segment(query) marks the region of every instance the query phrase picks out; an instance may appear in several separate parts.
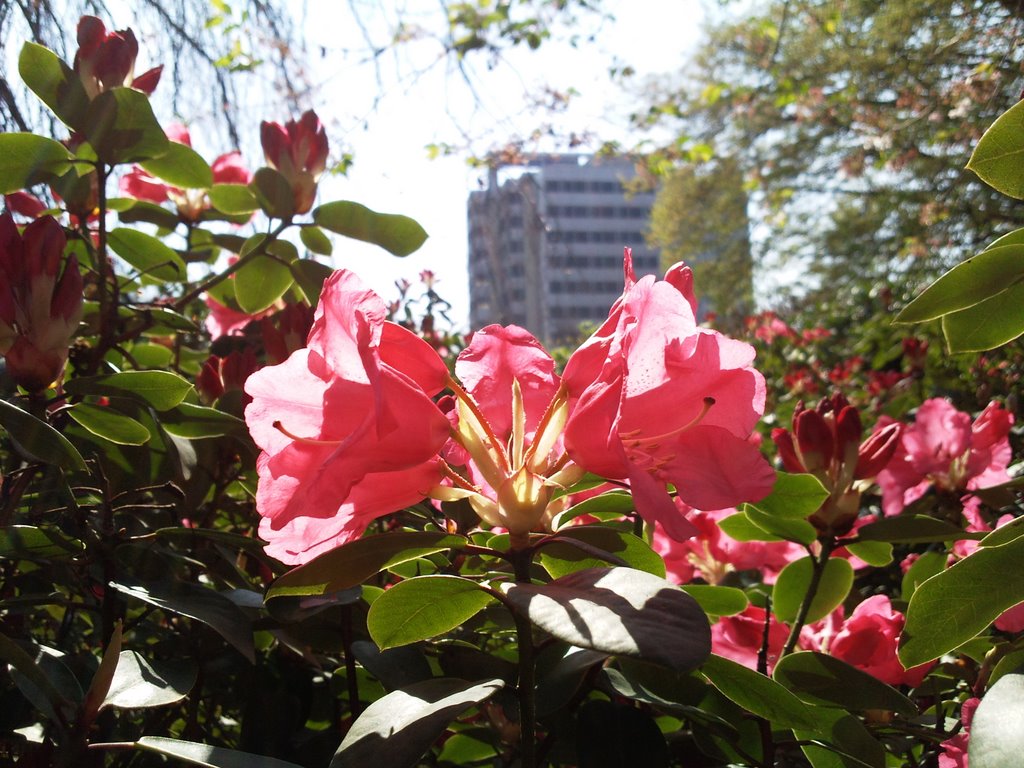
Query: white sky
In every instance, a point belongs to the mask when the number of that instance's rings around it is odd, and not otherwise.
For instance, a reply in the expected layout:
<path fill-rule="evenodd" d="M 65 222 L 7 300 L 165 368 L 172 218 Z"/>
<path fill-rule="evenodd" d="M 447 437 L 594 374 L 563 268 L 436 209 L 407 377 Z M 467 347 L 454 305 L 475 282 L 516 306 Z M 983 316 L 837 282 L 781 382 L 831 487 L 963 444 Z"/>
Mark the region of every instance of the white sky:
<path fill-rule="evenodd" d="M 466 199 L 482 174 L 467 165 L 465 155 L 429 160 L 426 146 L 432 143 L 459 143 L 461 130 L 475 138 L 474 150 L 481 152 L 528 133 L 547 119 L 563 133 L 593 131 L 602 139 L 633 141 L 624 126 L 633 99 L 611 80 L 607 70 L 616 61 L 629 64 L 638 72 L 633 81 L 639 89 L 645 75 L 679 71 L 698 37 L 702 14 L 700 0 L 652 1 L 606 0 L 605 5 L 616 21 L 586 24 L 595 30 L 596 40 L 573 49 L 567 42 L 548 41 L 536 52 L 525 50 L 488 72 L 482 57 L 475 61 L 482 104 L 476 103 L 457 72 L 450 71 L 443 61 L 412 82 L 412 71 L 438 59 L 439 43 L 427 40 L 407 45 L 398 56 L 387 54 L 380 59 L 383 97 L 374 109 L 380 88 L 373 65 L 359 62 L 367 44 L 349 9 L 358 7 L 373 41 L 386 42 L 390 21 L 379 3 L 356 0 L 350 5 L 331 0 L 308 0 L 304 28 L 311 54 L 321 46 L 328 52 L 310 71 L 310 79 L 318 88 L 311 101 L 336 143 L 340 140 L 356 159 L 348 176 L 323 179 L 319 200 L 352 199 L 379 211 L 409 215 L 418 220 L 431 235 L 422 249 L 402 260 L 378 248 L 347 240 L 336 243 L 334 266 L 352 268 L 387 300 L 396 296 L 394 281 L 403 277 L 415 283 L 421 269 L 431 269 L 441 278 L 436 290 L 454 306 L 451 315 L 457 329 L 466 330 L 468 313 Z M 560 89 L 574 88 L 578 93 L 567 112 L 554 116 L 528 111 L 526 91 L 537 92 L 544 83 Z M 413 0 L 405 4 L 405 18 L 438 19 L 438 4 L 429 0 Z"/>

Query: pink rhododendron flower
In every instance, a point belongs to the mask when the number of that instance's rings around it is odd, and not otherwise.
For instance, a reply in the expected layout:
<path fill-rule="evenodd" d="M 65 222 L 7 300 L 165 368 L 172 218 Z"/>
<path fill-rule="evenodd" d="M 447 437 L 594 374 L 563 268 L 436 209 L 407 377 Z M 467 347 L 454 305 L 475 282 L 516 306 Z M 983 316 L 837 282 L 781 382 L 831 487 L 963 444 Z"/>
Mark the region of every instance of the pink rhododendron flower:
<path fill-rule="evenodd" d="M 736 541 L 723 532 L 717 523 L 737 512 L 734 508 L 710 511 L 702 511 L 689 508 L 677 499 L 676 503 L 682 513 L 696 528 L 698 533 L 690 539 L 678 541 L 667 535 L 660 525 L 655 528 L 652 546 L 664 559 L 668 578 L 682 585 L 698 578 L 710 584 L 717 584 L 730 573 L 749 570 L 759 570 L 763 583 L 773 583 L 779 571 L 789 563 L 806 555 L 806 551 L 798 544 L 791 542 Z"/>
<path fill-rule="evenodd" d="M 691 271 L 679 263 L 668 271 L 664 282 L 648 276 L 636 281 L 628 248 L 624 263 L 625 289 L 606 321 L 568 360 L 563 379 L 569 392 L 572 414 L 566 429 L 565 444 L 573 461 L 603 477 L 629 481 L 639 513 L 647 520 L 660 522 L 670 536 L 681 539 L 695 534 L 695 528 L 680 515 L 665 487 L 671 483 L 684 503 L 700 509 L 719 509 L 765 497 L 774 483 L 774 473 L 749 436 L 765 405 L 765 379 L 751 366 L 754 354 L 752 346 L 696 326 Z"/>
<path fill-rule="evenodd" d="M 254 400 L 245 410 L 248 427 L 259 448 L 257 506 L 262 518 L 259 535 L 270 543 L 266 551 L 285 562 L 298 563 L 361 535 L 372 519 L 420 501 L 441 480 L 443 469 L 437 454 L 449 435 L 450 424 L 431 399 L 446 385 L 448 369 L 426 343 L 402 327 L 385 322 L 385 304 L 351 272 L 337 271 L 325 283 L 306 348 L 296 351 L 282 364 L 261 369 L 249 378 L 244 389 Z"/>
<path fill-rule="evenodd" d="M 712 642 L 712 652 L 737 662 L 751 669 L 758 669 L 758 656 L 764 640 L 766 616 L 765 609 L 751 604 L 743 613 L 720 618 L 711 628 Z M 768 631 L 767 670 L 769 675 L 778 660 L 789 634 L 787 626 L 779 622 L 771 615 Z"/>
<path fill-rule="evenodd" d="M 119 187 L 122 194 L 137 199 L 159 204 L 169 200 L 175 204 L 180 215 L 186 220 L 195 221 L 205 211 L 211 208 L 207 189 L 182 189 L 164 183 L 136 165 L 120 178 Z M 219 156 L 211 165 L 214 184 L 248 184 L 252 175 L 242 162 L 240 151 L 233 151 Z M 172 141 L 191 147 L 190 135 L 187 129 L 178 123 L 167 127 L 166 133 Z"/>
<path fill-rule="evenodd" d="M 968 755 L 969 733 L 974 714 L 980 702 L 980 698 L 972 697 L 963 702 L 961 706 L 961 716 L 962 730 L 955 736 L 941 743 L 943 751 L 938 757 L 938 768 L 968 768 Z"/>
<path fill-rule="evenodd" d="M 905 670 L 897 658 L 898 641 L 905 622 L 903 614 L 893 609 L 889 598 L 884 595 L 874 595 L 861 602 L 845 620 L 842 627 L 831 641 L 828 650 L 832 655 L 874 676 L 887 684 L 917 686 L 933 664 L 925 664 Z"/>
<path fill-rule="evenodd" d="M 151 95 L 158 83 L 163 69 L 162 65 L 149 70 L 138 77 L 134 76 L 135 63 L 139 50 L 138 43 L 131 29 L 108 32 L 103 22 L 97 17 L 87 15 L 80 18 L 77 30 L 78 49 L 73 64 L 74 71 L 78 74 L 87 95 L 91 99 L 115 87 L 128 86 Z"/>
<path fill-rule="evenodd" d="M 50 215 L 36 219 L 20 232 L 9 212 L 0 215 L 0 354 L 5 357 L 8 372 L 17 384 L 31 391 L 43 390 L 61 375 L 67 360 L 69 346 L 82 316 L 83 300 L 83 285 L 75 255 L 70 255 L 65 262 L 63 256 L 66 238 L 63 228 Z"/>
<path fill-rule="evenodd" d="M 299 119 L 286 122 L 284 126 L 277 123 L 265 121 L 261 123 L 261 141 L 268 166 L 280 172 L 291 185 L 293 191 L 295 213 L 302 214 L 310 210 L 315 199 L 318 180 L 325 170 L 328 153 L 328 142 L 325 130 L 315 112 L 308 110 Z"/>
<path fill-rule="evenodd" d="M 250 314 L 226 305 L 208 295 L 203 298 L 209 312 L 203 324 L 212 339 L 239 334 L 252 321 L 268 317 L 278 311 L 279 306 L 272 306 L 267 309 L 255 314 Z"/>
<path fill-rule="evenodd" d="M 918 409 L 914 423 L 904 428 L 899 446 L 892 460 L 877 478 L 883 494 L 883 509 L 886 515 L 895 515 L 922 496 L 933 486 L 940 491 L 956 493 L 997 485 L 1010 480 L 1006 470 L 1012 456 L 1008 436 L 1014 417 L 994 401 L 972 422 L 970 416 L 958 410 L 945 399 L 934 398 L 925 401 Z M 881 419 L 876 429 L 884 428 L 887 422 Z"/>

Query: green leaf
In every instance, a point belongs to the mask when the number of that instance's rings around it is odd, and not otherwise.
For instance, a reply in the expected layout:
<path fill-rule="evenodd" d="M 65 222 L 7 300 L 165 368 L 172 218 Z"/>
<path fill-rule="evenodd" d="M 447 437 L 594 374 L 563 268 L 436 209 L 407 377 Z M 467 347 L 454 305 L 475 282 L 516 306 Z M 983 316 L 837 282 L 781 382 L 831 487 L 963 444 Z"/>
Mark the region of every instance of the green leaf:
<path fill-rule="evenodd" d="M 402 581 L 390 588 L 373 603 L 367 617 L 367 629 L 372 639 L 382 650 L 431 638 L 456 628 L 494 601 L 494 597 L 476 582 L 454 576 L 434 575 L 416 577 Z"/>
<path fill-rule="evenodd" d="M 946 315 L 942 319 L 942 327 L 950 352 L 954 353 L 983 351 L 996 348 L 1019 337 L 1024 331 L 1024 283 L 1017 283 L 1001 293 L 964 310 Z"/>
<path fill-rule="evenodd" d="M 71 418 L 91 433 L 121 445 L 143 445 L 151 439 L 150 431 L 141 423 L 109 407 L 104 407 L 83 403 L 79 403 L 66 410 Z"/>
<path fill-rule="evenodd" d="M 1017 199 L 1024 199 L 1024 102 L 1020 102 L 1003 114 L 991 125 L 978 142 L 967 165 L 968 169 L 974 171 L 983 181 L 1004 194 Z"/>
<path fill-rule="evenodd" d="M 330 267 L 311 259 L 299 259 L 290 263 L 289 267 L 296 282 L 310 305 L 315 307 L 318 303 L 324 282 L 335 271 Z"/>
<path fill-rule="evenodd" d="M 827 654 L 812 652 L 799 652 L 788 655 L 777 663 L 772 677 L 808 704 L 842 708 L 853 711 L 880 710 L 895 712 L 907 718 L 918 716 L 917 708 L 911 700 L 892 687 L 882 682 L 873 676 Z"/>
<path fill-rule="evenodd" d="M 900 662 L 908 668 L 927 662 L 961 645 L 980 633 L 1005 610 L 1024 600 L 1024 569 L 1020 565 L 1024 560 L 1024 536 L 1001 545 L 980 548 L 948 569 L 921 583 L 910 600 L 899 650 Z"/>
<path fill-rule="evenodd" d="M 1024 674 L 1009 674 L 1002 677 L 984 694 L 971 722 L 968 758 L 967 763 L 972 768 L 1008 768 L 1019 765 L 1024 748 Z"/>
<path fill-rule="evenodd" d="M 144 282 L 155 283 L 186 280 L 187 274 L 185 265 L 178 253 L 166 245 L 160 240 L 139 230 L 118 227 L 112 230 L 108 236 L 108 243 L 113 251 L 139 272 Z"/>
<path fill-rule="evenodd" d="M 850 544 L 846 546 L 847 550 L 852 554 L 870 565 L 877 567 L 884 567 L 893 561 L 893 551 L 892 544 L 887 542 L 871 541 L 862 541 L 862 542 Z"/>
<path fill-rule="evenodd" d="M 119 709 L 132 709 L 164 706 L 176 703 L 184 699 L 195 683 L 196 677 L 196 667 L 190 664 L 166 662 L 150 662 L 134 651 L 126 650 L 120 653 L 110 686 L 100 708 L 113 707 Z"/>
<path fill-rule="evenodd" d="M 388 694 L 372 703 L 353 723 L 330 764 L 330 768 L 408 768 L 419 763 L 420 758 L 443 733 L 449 724 L 464 711 L 484 701 L 503 688 L 504 684 L 499 678 L 473 683 L 450 678 L 437 678 L 412 685 Z"/>
<path fill-rule="evenodd" d="M 218 409 L 182 402 L 175 408 L 165 412 L 160 421 L 161 427 L 168 433 L 177 437 L 191 440 L 233 435 L 244 437 L 248 434 L 244 421 L 230 414 Z"/>
<path fill-rule="evenodd" d="M 902 578 L 900 596 L 903 601 L 908 602 L 920 584 L 935 575 L 945 570 L 948 557 L 946 551 L 928 551 L 921 554 L 911 565 Z"/>
<path fill-rule="evenodd" d="M 32 460 L 57 466 L 66 469 L 85 470 L 86 466 L 81 455 L 72 443 L 59 432 L 35 417 L 10 403 L 0 400 L 0 426 L 7 430 L 19 453 Z"/>
<path fill-rule="evenodd" d="M 290 219 L 295 213 L 294 193 L 291 186 L 287 179 L 279 172 L 269 167 L 264 167 L 256 171 L 249 185 L 250 189 L 259 205 L 269 217 L 281 219 Z"/>
<path fill-rule="evenodd" d="M 292 286 L 293 278 L 289 266 L 267 255 L 259 254 L 252 258 L 236 272 L 233 280 L 235 297 L 240 308 L 246 313 L 253 314 L 265 310 L 280 298 Z"/>
<path fill-rule="evenodd" d="M 251 214 L 260 207 L 256 197 L 248 185 L 238 184 L 214 184 L 209 191 L 209 196 L 211 203 L 216 210 L 226 214 Z"/>
<path fill-rule="evenodd" d="M 307 249 L 313 253 L 321 255 L 331 255 L 333 248 L 331 240 L 325 234 L 321 228 L 314 226 L 305 226 L 300 229 L 300 239 Z"/>
<path fill-rule="evenodd" d="M 40 698 L 33 698 L 32 703 L 41 709 L 51 718 L 66 719 L 72 711 L 72 702 L 59 691 L 40 666 L 22 647 L 0 632 L 0 658 L 21 674 L 24 678 L 35 690 L 32 692 Z"/>
<path fill-rule="evenodd" d="M 0 559 L 18 560 L 23 559 L 44 559 L 48 560 L 68 558 L 79 553 L 86 547 L 81 541 L 67 537 L 58 530 L 46 529 L 24 525 L 11 525 L 0 528 Z"/>
<path fill-rule="evenodd" d="M 71 68 L 52 51 L 41 45 L 31 42 L 25 42 L 20 53 L 18 65 L 20 75 L 25 85 L 37 95 L 53 112 L 60 120 L 73 129 L 78 129 L 83 121 L 89 100 L 79 77 Z"/>
<path fill-rule="evenodd" d="M 305 564 L 291 570 L 276 580 L 268 591 L 266 600 L 282 597 L 320 596 L 357 586 L 381 571 L 396 565 L 467 544 L 465 537 L 436 532 L 398 531 L 359 539 L 323 553 Z"/>
<path fill-rule="evenodd" d="M 159 205 L 146 201 L 130 201 L 130 205 L 121 206 L 117 207 L 119 221 L 127 224 L 143 222 L 152 224 L 167 230 L 174 230 L 180 222 L 177 213 Z M 171 279 L 181 279 L 181 275 L 179 275 Z"/>
<path fill-rule="evenodd" d="M 962 539 L 981 538 L 982 534 L 966 533 L 962 528 L 945 521 L 921 515 L 900 515 L 892 517 L 886 517 L 864 526 L 857 531 L 859 538 L 866 541 L 882 541 L 896 543 L 926 543 Z"/>
<path fill-rule="evenodd" d="M 83 127 L 85 136 L 102 161 L 109 164 L 138 162 L 158 157 L 167 151 L 169 143 L 154 114 L 146 94 L 128 87 L 117 87 L 99 94 L 89 103 Z"/>
<path fill-rule="evenodd" d="M 319 225 L 336 233 L 355 239 L 376 244 L 396 256 L 406 256 L 417 250 L 426 241 L 427 233 L 415 220 L 403 215 L 378 213 L 358 203 L 347 201 L 337 201 L 322 205 L 313 210 L 313 219 Z"/>
<path fill-rule="evenodd" d="M 772 609 L 779 620 L 788 623 L 794 621 L 811 583 L 814 565 L 811 556 L 789 563 L 779 574 L 772 592 Z M 849 593 L 854 577 L 853 568 L 847 560 L 835 556 L 826 562 L 815 594 L 805 619 L 806 623 L 811 623 L 823 618 L 840 605 Z"/>
<path fill-rule="evenodd" d="M 588 498 L 581 502 L 570 507 L 557 515 L 554 524 L 558 528 L 571 519 L 584 515 L 602 514 L 606 513 L 618 516 L 624 516 L 634 512 L 635 506 L 631 494 L 627 491 L 620 491 L 616 490 Z"/>
<path fill-rule="evenodd" d="M 743 512 L 752 523 L 767 533 L 782 539 L 808 545 L 817 538 L 817 531 L 812 524 L 805 520 L 772 516 L 763 512 L 759 509 L 748 504 L 743 504 Z"/>
<path fill-rule="evenodd" d="M 800 745 L 812 768 L 885 768 L 887 754 L 885 748 L 872 734 L 859 719 L 840 710 L 821 707 L 814 710 L 818 723 L 814 730 L 794 729 L 794 737 L 807 743 Z"/>
<path fill-rule="evenodd" d="M 817 512 L 821 505 L 829 497 L 829 492 L 817 478 L 809 474 L 793 474 L 777 471 L 775 483 L 770 494 L 765 498 L 750 505 L 767 515 L 784 519 L 802 520 Z"/>
<path fill-rule="evenodd" d="M 226 597 L 211 589 L 183 582 L 144 583 L 122 579 L 107 585 L 123 594 L 170 612 L 189 617 L 209 626 L 243 654 L 250 662 L 255 663 L 252 624 L 241 609 Z"/>
<path fill-rule="evenodd" d="M 785 540 L 782 536 L 772 535 L 756 524 L 744 512 L 738 512 L 719 521 L 719 528 L 730 537 L 738 541 L 767 541 L 772 542 Z"/>
<path fill-rule="evenodd" d="M 83 699 L 81 721 L 92 724 L 110 688 L 119 659 L 122 643 L 122 623 L 118 621 L 105 650 L 100 664 Z"/>
<path fill-rule="evenodd" d="M 28 133 L 1 133 L 0 138 L 0 194 L 8 194 L 67 173 L 70 167 L 69 162 L 73 156 L 62 144 L 51 139 Z"/>
<path fill-rule="evenodd" d="M 535 624 L 555 637 L 573 645 L 612 654 L 645 659 L 681 671 L 692 669 L 702 663 L 710 651 L 710 629 L 706 615 L 695 600 L 670 582 L 648 573 L 628 568 L 594 568 L 570 574 L 543 585 L 520 583 L 500 585 L 513 607 Z"/>
<path fill-rule="evenodd" d="M 206 768 L 301 768 L 300 765 L 275 758 L 262 756 L 221 747 L 169 738 L 144 736 L 132 744 L 138 750 L 154 753 L 179 760 L 191 765 L 202 766 Z M 91 747 L 99 749 L 107 745 L 95 742 Z M 119 749 L 124 744 L 116 744 Z"/>
<path fill-rule="evenodd" d="M 710 616 L 728 616 L 742 613 L 749 605 L 749 599 L 743 590 L 733 587 L 710 585 L 682 585 L 681 589 L 695 599 L 704 611 Z"/>
<path fill-rule="evenodd" d="M 552 577 L 556 578 L 584 569 L 598 567 L 609 563 L 629 566 L 664 579 L 666 573 L 664 561 L 646 542 L 630 533 L 596 525 L 568 527 L 545 541 L 539 551 L 539 562 Z"/>
<path fill-rule="evenodd" d="M 117 373 L 91 377 L 83 377 L 69 380 L 65 384 L 65 389 L 69 394 L 117 397 L 125 397 L 148 404 L 158 411 L 166 411 L 180 404 L 192 388 L 190 383 L 176 374 L 164 371 L 125 371 Z"/>
<path fill-rule="evenodd" d="M 1007 245 L 988 249 L 954 267 L 936 280 L 898 314 L 894 323 L 915 323 L 929 320 L 976 305 L 1007 290 L 1024 279 L 1024 245 Z"/>
<path fill-rule="evenodd" d="M 208 189 L 213 186 L 213 176 L 211 168 L 199 154 L 187 145 L 175 142 L 169 142 L 166 151 L 160 155 L 151 159 L 142 161 L 140 165 L 150 174 L 176 187 L 188 189 Z"/>
<path fill-rule="evenodd" d="M 766 719 L 774 726 L 781 728 L 797 728 L 805 730 L 815 730 L 819 722 L 813 709 L 776 681 L 727 658 L 712 654 L 701 667 L 701 672 L 723 695 L 753 714 Z"/>

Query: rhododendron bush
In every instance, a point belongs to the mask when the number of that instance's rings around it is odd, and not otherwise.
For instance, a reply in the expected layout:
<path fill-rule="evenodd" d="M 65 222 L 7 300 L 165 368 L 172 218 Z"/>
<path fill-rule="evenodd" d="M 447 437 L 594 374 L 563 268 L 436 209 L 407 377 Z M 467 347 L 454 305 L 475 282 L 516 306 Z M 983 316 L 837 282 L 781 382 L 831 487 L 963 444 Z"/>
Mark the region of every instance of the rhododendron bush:
<path fill-rule="evenodd" d="M 330 165 L 328 137 L 315 112 L 259 126 L 263 160 L 228 151 L 208 165 L 183 126 L 159 122 L 148 100 L 161 79 L 159 66 L 136 77 L 136 37 L 84 16 L 71 65 L 34 43 L 20 51 L 20 76 L 67 130 L 55 139 L 28 133 L 0 134 L 0 357 L 0 761 L 37 765 L 186 763 L 219 766 L 869 766 L 1003 766 L 1020 751 L 1024 653 L 1018 345 L 950 358 L 936 327 L 893 325 L 894 310 L 878 306 L 860 323 L 766 313 L 748 319 L 746 339 L 722 335 L 697 315 L 699 286 L 684 263 L 638 280 L 625 250 L 622 293 L 598 328 L 574 350 L 550 351 L 523 327 L 491 325 L 462 339 L 446 331 L 446 306 L 432 273 L 421 274 L 422 295 L 404 281 L 395 300 L 374 293 L 349 264 L 329 260 L 337 237 L 361 238 L 398 257 L 417 250 L 427 233 L 413 220 L 348 201 L 318 201 L 320 178 Z M 901 321 L 945 319 L 943 329 L 955 349 L 978 349 L 1006 341 L 1021 320 L 1010 272 L 1020 235 L 1014 232 L 971 264 L 960 265 L 904 310 Z M 1012 193 L 1015 169 L 993 167 L 990 141 L 1024 149 L 1024 139 L 998 123 L 979 145 L 983 178 Z"/>

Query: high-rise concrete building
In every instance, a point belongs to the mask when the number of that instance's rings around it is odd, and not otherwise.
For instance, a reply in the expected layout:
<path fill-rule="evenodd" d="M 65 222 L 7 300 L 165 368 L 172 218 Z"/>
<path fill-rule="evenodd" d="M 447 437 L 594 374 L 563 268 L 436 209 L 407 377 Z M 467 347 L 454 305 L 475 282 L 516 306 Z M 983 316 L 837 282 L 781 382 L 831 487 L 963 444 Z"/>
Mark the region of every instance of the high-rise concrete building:
<path fill-rule="evenodd" d="M 659 253 L 646 246 L 644 236 L 654 199 L 654 192 L 626 193 L 624 186 L 636 173 L 632 161 L 573 154 L 542 155 L 517 168 L 519 175 L 499 182 L 499 168 L 491 167 L 486 190 L 471 192 L 468 207 L 469 241 L 470 319 L 473 329 L 493 323 L 522 325 L 548 344 L 575 338 L 581 322 L 602 322 L 623 287 L 622 259 L 624 247 L 632 247 L 634 266 L 638 275 L 660 272 Z"/>

